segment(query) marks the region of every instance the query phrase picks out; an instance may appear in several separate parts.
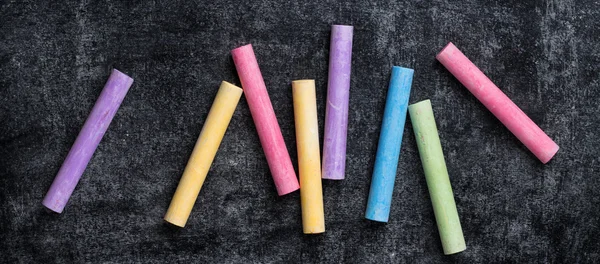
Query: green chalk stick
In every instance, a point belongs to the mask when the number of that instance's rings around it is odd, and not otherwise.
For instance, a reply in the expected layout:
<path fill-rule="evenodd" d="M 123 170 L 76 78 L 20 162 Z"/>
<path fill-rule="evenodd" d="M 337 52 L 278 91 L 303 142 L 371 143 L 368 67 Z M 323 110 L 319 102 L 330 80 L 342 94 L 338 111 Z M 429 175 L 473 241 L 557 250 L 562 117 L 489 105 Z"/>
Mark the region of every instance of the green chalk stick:
<path fill-rule="evenodd" d="M 432 109 L 430 100 L 425 100 L 409 106 L 409 112 L 420 155 L 432 203 L 444 254 L 448 255 L 464 251 L 466 247 L 462 230 L 447 170 L 441 145 Z"/>

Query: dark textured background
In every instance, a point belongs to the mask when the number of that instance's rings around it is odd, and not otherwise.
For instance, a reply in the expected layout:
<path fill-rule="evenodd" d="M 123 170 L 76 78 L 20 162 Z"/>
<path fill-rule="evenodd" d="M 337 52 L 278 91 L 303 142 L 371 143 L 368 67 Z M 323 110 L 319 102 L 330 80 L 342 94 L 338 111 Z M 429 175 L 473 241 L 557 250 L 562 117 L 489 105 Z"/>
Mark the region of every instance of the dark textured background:
<path fill-rule="evenodd" d="M 600 261 L 600 165 L 599 122 L 600 2 L 591 0 L 545 1 L 391 1 L 381 2 L 349 1 L 280 2 L 262 1 L 0 1 L 0 262 L 136 262 L 149 263 L 213 261 L 217 263 L 338 262 L 375 263 L 398 262 L 551 262 L 588 263 Z M 324 193 L 327 233 L 310 237 L 302 234 L 299 193 L 278 198 L 245 99 L 241 100 L 191 216 L 185 229 L 172 228 L 162 220 L 221 80 L 239 83 L 229 50 L 252 42 L 293 162 L 297 165 L 290 80 L 302 78 L 316 78 L 321 129 L 324 118 L 330 24 L 354 24 L 355 28 L 346 181 L 324 181 Z M 390 72 L 392 64 L 416 69 L 410 102 L 431 98 L 467 244 L 466 252 L 444 257 L 410 123 L 406 124 L 390 222 L 382 225 L 363 219 Z M 433 58 L 448 41 L 452 41 L 562 147 L 550 164 L 542 165 L 519 141 Z M 136 80 L 90 163 L 63 214 L 49 213 L 40 203 L 114 66 Z"/>

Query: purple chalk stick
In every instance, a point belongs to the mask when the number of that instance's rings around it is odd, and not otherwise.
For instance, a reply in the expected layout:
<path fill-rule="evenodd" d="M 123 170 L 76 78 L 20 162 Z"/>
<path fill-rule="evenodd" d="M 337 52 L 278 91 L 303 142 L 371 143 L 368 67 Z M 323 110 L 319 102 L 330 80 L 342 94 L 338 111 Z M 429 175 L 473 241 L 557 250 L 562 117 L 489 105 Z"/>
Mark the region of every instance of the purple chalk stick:
<path fill-rule="evenodd" d="M 326 115 L 324 133 L 323 160 L 322 167 L 322 179 L 341 180 L 345 178 L 346 148 L 347 133 L 348 113 L 349 95 L 351 68 L 351 62 L 353 27 L 342 25 L 333 25 L 331 32 L 328 90 L 327 96 Z"/>
<path fill-rule="evenodd" d="M 133 82 L 133 79 L 117 70 L 113 69 L 112 73 L 81 130 L 52 184 L 43 201 L 43 205 L 55 212 L 60 213 L 62 212 L 80 178 L 119 107 Z"/>

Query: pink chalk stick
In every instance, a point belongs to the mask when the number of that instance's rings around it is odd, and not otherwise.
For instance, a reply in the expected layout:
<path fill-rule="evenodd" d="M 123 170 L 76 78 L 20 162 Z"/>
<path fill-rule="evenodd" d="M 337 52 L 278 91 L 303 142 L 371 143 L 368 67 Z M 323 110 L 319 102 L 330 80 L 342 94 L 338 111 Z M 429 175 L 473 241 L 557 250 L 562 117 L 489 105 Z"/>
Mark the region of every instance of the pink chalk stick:
<path fill-rule="evenodd" d="M 482 72 L 453 44 L 450 43 L 435 57 L 479 100 L 544 164 L 548 162 L 558 151 L 559 146 L 550 138 L 513 102 Z"/>
<path fill-rule="evenodd" d="M 279 195 L 284 195 L 299 189 L 300 187 L 278 123 L 261 73 L 254 52 L 250 44 L 235 49 L 231 51 L 232 55 L 244 92 L 247 101 L 272 175 L 274 181 Z"/>

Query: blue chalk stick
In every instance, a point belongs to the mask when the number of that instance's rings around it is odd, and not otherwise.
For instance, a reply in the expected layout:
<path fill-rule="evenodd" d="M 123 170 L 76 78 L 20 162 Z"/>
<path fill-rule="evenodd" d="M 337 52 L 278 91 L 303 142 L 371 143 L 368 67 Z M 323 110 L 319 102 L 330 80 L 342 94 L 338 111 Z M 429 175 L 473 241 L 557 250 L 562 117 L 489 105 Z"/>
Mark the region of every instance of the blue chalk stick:
<path fill-rule="evenodd" d="M 397 66 L 393 66 L 382 124 L 374 168 L 366 212 L 365 215 L 366 219 L 382 222 L 387 222 L 389 217 L 390 208 L 398 163 L 403 133 L 414 70 Z"/>

